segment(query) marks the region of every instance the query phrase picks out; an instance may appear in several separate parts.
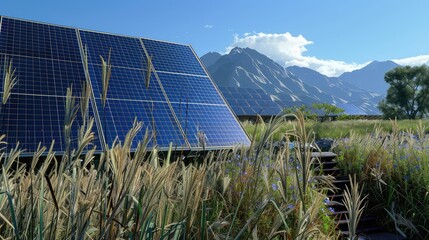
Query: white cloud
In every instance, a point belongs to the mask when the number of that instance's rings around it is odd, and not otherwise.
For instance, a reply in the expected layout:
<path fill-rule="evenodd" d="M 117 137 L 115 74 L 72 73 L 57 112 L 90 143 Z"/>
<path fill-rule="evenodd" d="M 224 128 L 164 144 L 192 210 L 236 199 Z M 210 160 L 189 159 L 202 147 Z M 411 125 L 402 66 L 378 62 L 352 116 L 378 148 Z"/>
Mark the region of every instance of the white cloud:
<path fill-rule="evenodd" d="M 233 47 L 248 47 L 257 50 L 257 51 L 282 64 L 286 67 L 295 65 L 298 66 L 310 68 L 328 76 L 338 76 L 345 72 L 352 71 L 364 67 L 367 63 L 364 64 L 348 63 L 342 61 L 321 59 L 314 56 L 306 56 L 303 54 L 307 51 L 306 46 L 314 43 L 306 39 L 301 35 L 297 36 L 293 36 L 288 32 L 280 34 L 260 33 L 246 33 L 242 36 L 234 35 L 234 42 L 226 49 L 228 53 Z"/>
<path fill-rule="evenodd" d="M 421 55 L 413 57 L 412 57 L 400 59 L 394 59 L 393 61 L 400 65 L 406 65 L 415 66 L 419 66 L 424 64 L 429 65 L 429 55 Z"/>
<path fill-rule="evenodd" d="M 210 29 L 214 27 L 215 26 L 211 25 L 208 24 L 203 27 L 206 28 Z"/>

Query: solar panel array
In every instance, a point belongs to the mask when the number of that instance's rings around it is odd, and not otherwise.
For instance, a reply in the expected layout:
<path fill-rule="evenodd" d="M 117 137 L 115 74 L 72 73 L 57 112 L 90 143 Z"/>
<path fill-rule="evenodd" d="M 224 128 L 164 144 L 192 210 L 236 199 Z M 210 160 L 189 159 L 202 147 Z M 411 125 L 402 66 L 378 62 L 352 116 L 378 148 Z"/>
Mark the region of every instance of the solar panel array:
<path fill-rule="evenodd" d="M 346 103 L 337 103 L 336 106 L 343 109 L 345 114 L 350 115 L 359 116 L 366 115 L 370 115 L 355 105 L 354 104 Z"/>
<path fill-rule="evenodd" d="M 239 144 L 249 145 L 249 139 L 207 74 L 190 46 L 146 39 L 109 34 L 1 17 L 0 28 L 0 75 L 2 80 L 5 75 L 4 63 L 11 61 L 18 80 L 7 103 L 0 106 L 0 132 L 7 134 L 8 149 L 16 146 L 17 142 L 30 153 L 36 151 L 38 143 L 47 146 L 55 139 L 54 149 L 58 152 L 64 152 L 67 144 L 64 137 L 65 99 L 67 88 L 71 87 L 78 102 L 85 82 L 92 86 L 89 116 L 94 117 L 97 123 L 93 130 L 96 134 L 96 139 L 93 144 L 99 149 L 103 149 L 105 143 L 111 145 L 116 139 L 123 140 L 135 121 L 143 121 L 143 128 L 155 134 L 149 146 L 168 147 L 171 142 L 178 149 L 219 148 L 227 148 Z M 107 60 L 110 56 L 112 68 L 105 106 L 102 102 L 102 69 L 100 56 Z M 79 112 L 72 127 L 72 146 L 76 146 L 78 130 L 83 121 Z M 149 87 L 145 85 L 148 57 L 153 59 L 153 64 Z M 138 135 L 133 143 L 133 149 L 144 136 L 144 131 Z M 88 69 L 84 65 L 84 54 L 87 49 Z M 2 83 L 0 94 L 4 94 Z"/>
<path fill-rule="evenodd" d="M 270 98 L 270 96 L 261 89 L 246 88 L 236 87 L 219 87 L 225 98 L 237 116 L 254 116 L 258 114 L 262 116 L 273 116 L 279 114 L 282 110 L 282 108 Z"/>

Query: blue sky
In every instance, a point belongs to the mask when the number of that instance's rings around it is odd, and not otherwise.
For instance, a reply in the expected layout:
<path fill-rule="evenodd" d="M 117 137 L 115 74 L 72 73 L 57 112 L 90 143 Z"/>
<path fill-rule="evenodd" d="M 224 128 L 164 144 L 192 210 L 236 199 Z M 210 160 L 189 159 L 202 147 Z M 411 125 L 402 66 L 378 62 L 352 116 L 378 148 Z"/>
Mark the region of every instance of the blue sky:
<path fill-rule="evenodd" d="M 406 1 L 396 0 L 361 0 L 357 1 L 331 0 L 268 0 L 264 1 L 236 0 L 184 0 L 120 1 L 76 0 L 72 1 L 0 0 L 0 14 L 2 15 L 101 31 L 191 44 L 200 56 L 210 51 L 226 52 L 234 46 L 251 47 L 267 55 L 285 66 L 294 65 L 306 66 L 332 76 L 361 67 L 373 60 L 381 61 L 394 59 L 397 63 L 415 65 L 429 62 L 429 1 L 423 0 Z"/>

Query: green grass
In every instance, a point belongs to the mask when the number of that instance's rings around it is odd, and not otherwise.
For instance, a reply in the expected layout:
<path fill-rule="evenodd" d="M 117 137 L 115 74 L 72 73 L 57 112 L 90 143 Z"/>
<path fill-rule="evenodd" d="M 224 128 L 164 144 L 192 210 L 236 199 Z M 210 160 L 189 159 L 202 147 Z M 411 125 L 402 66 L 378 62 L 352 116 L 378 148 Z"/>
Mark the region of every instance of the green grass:
<path fill-rule="evenodd" d="M 376 129 L 370 134 L 351 134 L 349 138 L 336 141 L 334 150 L 338 155 L 337 161 L 345 174 L 356 174 L 360 182 L 366 185 L 365 191 L 368 195 L 371 207 L 379 217 L 380 221 L 393 230 L 411 239 L 429 239 L 429 140 L 426 127 L 422 123 L 418 123 L 405 133 L 400 127 L 412 123 L 413 121 L 392 122 L 390 127 L 391 131 L 387 132 L 380 128 Z"/>
<path fill-rule="evenodd" d="M 282 130 L 285 121 L 281 117 L 263 126 L 266 131 L 260 133 L 260 142 L 252 142 L 252 148 L 238 148 L 231 151 L 218 151 L 209 153 L 201 163 L 185 165 L 180 159 L 161 158 L 156 148 L 148 152 L 147 144 L 152 136 L 147 133 L 134 154 L 130 154 L 131 141 L 142 128 L 142 123 L 136 122 L 121 145 L 117 142 L 103 153 L 96 164 L 93 149 L 83 154 L 82 149 L 87 149 L 93 139 L 91 132 L 93 120 L 84 115 L 74 114 L 75 106 L 86 106 L 69 101 L 68 108 L 71 116 L 66 125 L 72 124 L 73 119 L 81 117 L 84 123 L 79 133 L 79 146 L 64 153 L 60 162 L 51 150 L 41 146 L 34 156 L 31 164 L 27 170 L 20 160 L 21 151 L 17 149 L 7 153 L 0 149 L 2 170 L 0 174 L 0 237 L 7 239 L 150 239 L 305 239 L 333 239 L 337 237 L 334 224 L 324 203 L 328 185 L 316 184 L 311 168 L 310 148 L 298 149 L 281 149 L 277 155 L 264 148 L 265 143 L 271 141 L 273 135 Z M 308 143 L 312 142 L 312 132 L 308 132 L 301 115 L 293 131 L 283 132 L 284 136 Z M 48 156 L 42 163 L 41 154 Z M 69 134 L 69 130 L 65 127 L 65 133 Z"/>
<path fill-rule="evenodd" d="M 311 129 L 313 131 L 316 138 L 331 138 L 335 139 L 349 137 L 351 133 L 362 135 L 371 134 L 377 128 L 386 132 L 392 132 L 392 126 L 391 121 L 387 120 L 349 120 L 326 122 L 323 123 L 307 120 L 306 125 L 307 129 Z M 406 131 L 410 129 L 415 131 L 420 121 L 422 121 L 423 125 L 429 126 L 429 119 L 424 120 L 403 120 L 397 121 L 399 131 Z M 249 135 L 253 136 L 256 128 L 256 140 L 260 140 L 260 131 L 264 131 L 261 125 L 249 122 L 245 122 L 242 124 Z M 295 122 L 293 121 L 289 121 L 282 126 L 274 135 L 273 139 L 278 140 L 282 139 L 284 133 L 289 130 L 293 129 Z"/>

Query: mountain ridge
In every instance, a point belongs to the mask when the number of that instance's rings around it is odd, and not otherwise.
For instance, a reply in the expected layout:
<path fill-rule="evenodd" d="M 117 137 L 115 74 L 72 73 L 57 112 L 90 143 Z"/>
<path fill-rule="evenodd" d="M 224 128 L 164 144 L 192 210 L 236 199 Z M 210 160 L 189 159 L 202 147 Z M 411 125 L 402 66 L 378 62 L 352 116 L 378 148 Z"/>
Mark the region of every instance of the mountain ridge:
<path fill-rule="evenodd" d="M 231 87 L 261 89 L 269 95 L 271 99 L 283 107 L 289 107 L 302 104 L 307 105 L 318 102 L 324 102 L 337 105 L 344 104 L 354 105 L 369 115 L 376 115 L 380 114 L 376 106 L 378 102 L 372 101 L 381 95 L 380 94 L 372 93 L 334 77 L 328 77 L 308 68 L 293 67 L 285 68 L 271 59 L 255 50 L 248 48 L 240 48 L 236 47 L 227 54 L 221 56 L 217 55 L 217 61 L 207 62 L 208 57 L 201 57 L 202 60 L 217 86 L 226 87 Z"/>

